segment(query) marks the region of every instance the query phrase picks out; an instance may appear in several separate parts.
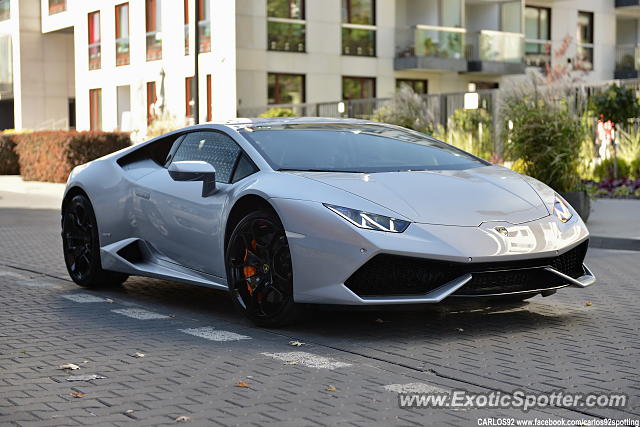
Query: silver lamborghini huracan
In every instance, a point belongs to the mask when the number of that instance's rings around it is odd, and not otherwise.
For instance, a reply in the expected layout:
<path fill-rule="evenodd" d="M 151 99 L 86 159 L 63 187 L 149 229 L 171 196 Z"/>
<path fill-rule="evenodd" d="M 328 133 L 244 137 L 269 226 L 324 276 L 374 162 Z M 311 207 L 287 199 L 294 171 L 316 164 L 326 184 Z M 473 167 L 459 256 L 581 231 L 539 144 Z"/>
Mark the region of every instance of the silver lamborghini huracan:
<path fill-rule="evenodd" d="M 540 182 L 478 158 L 429 136 L 399 127 L 366 121 L 310 118 L 241 120 L 188 127 L 131 147 L 75 168 L 70 175 L 62 206 L 62 230 L 64 257 L 71 278 L 81 286 L 119 285 L 133 274 L 228 290 L 236 307 L 258 325 L 275 326 L 294 321 L 307 304 L 376 305 L 436 303 L 456 298 L 489 297 L 515 300 L 550 294 L 563 287 L 588 287 L 596 279 L 584 264 L 589 234 L 581 218 L 562 197 Z"/>

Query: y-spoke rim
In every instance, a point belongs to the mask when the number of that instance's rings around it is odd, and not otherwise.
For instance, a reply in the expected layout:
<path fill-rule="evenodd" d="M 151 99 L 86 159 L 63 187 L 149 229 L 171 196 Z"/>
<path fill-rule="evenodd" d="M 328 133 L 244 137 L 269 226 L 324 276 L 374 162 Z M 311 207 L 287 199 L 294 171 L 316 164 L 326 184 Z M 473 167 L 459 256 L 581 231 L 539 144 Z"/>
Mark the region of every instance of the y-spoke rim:
<path fill-rule="evenodd" d="M 230 275 L 231 292 L 242 308 L 254 316 L 262 318 L 270 318 L 276 316 L 284 310 L 291 299 L 292 281 L 292 272 L 291 261 L 288 243 L 283 229 L 270 218 L 255 218 L 242 223 L 229 243 L 228 260 Z"/>
<path fill-rule="evenodd" d="M 93 223 L 91 215 L 86 206 L 79 201 L 72 200 L 63 212 L 62 234 L 65 260 L 71 274 L 73 278 L 81 281 L 87 278 L 91 271 L 93 264 Z"/>

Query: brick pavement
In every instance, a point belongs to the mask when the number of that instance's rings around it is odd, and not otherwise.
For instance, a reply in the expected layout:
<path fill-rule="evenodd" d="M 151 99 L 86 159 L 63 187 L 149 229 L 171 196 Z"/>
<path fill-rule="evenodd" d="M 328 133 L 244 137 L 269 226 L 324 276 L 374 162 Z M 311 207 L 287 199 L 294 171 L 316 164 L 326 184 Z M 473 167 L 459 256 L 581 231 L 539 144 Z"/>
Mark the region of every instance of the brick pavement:
<path fill-rule="evenodd" d="M 529 303 L 507 307 L 465 306 L 434 306 L 411 312 L 352 312 L 321 310 L 304 324 L 281 330 L 257 329 L 235 313 L 223 292 L 157 280 L 132 278 L 119 290 L 87 291 L 67 281 L 61 257 L 56 211 L 0 210 L 0 425 L 142 424 L 147 425 L 174 424 L 176 416 L 189 416 L 193 424 L 362 425 L 477 425 L 477 417 L 554 418 L 610 417 L 640 419 L 640 325 L 638 279 L 640 252 L 591 250 L 588 261 L 600 282 L 588 290 L 567 289 L 549 298 L 536 297 Z M 538 392 L 558 389 L 625 392 L 631 396 L 630 405 L 622 410 L 549 408 L 524 413 L 518 410 L 399 409 L 395 392 L 387 391 L 384 386 L 415 383 L 446 390 L 509 391 L 519 388 Z M 124 316 L 121 310 L 147 311 L 164 317 L 145 319 Z M 69 375 L 97 374 L 107 378 L 87 382 L 68 382 Z M 82 368 L 69 373 L 56 368 L 63 363 L 75 363 Z M 288 345 L 291 339 L 306 343 L 301 348 Z M 146 355 L 140 359 L 130 356 L 136 352 Z M 75 398 L 70 393 L 85 393 L 85 397 Z M 250 387 L 234 386 L 244 380 Z M 283 357 L 292 352 L 307 354 Z M 193 335 L 184 331 L 209 332 Z"/>

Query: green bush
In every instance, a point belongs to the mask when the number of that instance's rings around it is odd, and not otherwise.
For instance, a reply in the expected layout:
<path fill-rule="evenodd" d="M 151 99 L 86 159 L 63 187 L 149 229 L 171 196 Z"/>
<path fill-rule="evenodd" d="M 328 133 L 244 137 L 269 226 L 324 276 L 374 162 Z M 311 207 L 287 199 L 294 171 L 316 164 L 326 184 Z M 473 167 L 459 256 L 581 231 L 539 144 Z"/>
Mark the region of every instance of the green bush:
<path fill-rule="evenodd" d="M 640 157 L 631 162 L 629 166 L 629 178 L 636 179 L 640 179 Z"/>
<path fill-rule="evenodd" d="M 294 111 L 288 108 L 275 107 L 267 110 L 258 116 L 261 118 L 267 118 L 288 117 L 296 117 Z"/>
<path fill-rule="evenodd" d="M 13 134 L 4 134 L 0 133 L 0 175 L 8 175 L 19 174 L 19 168 L 18 157 L 15 151 L 15 143 Z"/>
<path fill-rule="evenodd" d="M 76 166 L 106 155 L 131 145 L 129 134 L 118 132 L 86 132 L 64 131 L 43 131 L 14 135 L 16 150 L 18 155 L 21 174 L 24 180 L 59 182 L 64 183 L 72 169 Z"/>
<path fill-rule="evenodd" d="M 623 185 L 614 189 L 613 194 L 615 196 L 620 197 L 624 197 L 628 196 L 632 194 L 632 190 L 629 186 L 625 185 Z"/>
<path fill-rule="evenodd" d="M 596 181 L 600 181 L 614 178 L 614 163 L 613 158 L 605 159 L 594 168 L 593 174 Z M 624 159 L 618 158 L 617 160 L 618 178 L 627 178 L 631 177 L 631 169 L 629 165 Z"/>
<path fill-rule="evenodd" d="M 490 115 L 485 109 L 476 109 L 472 110 L 458 109 L 452 115 L 449 120 L 448 127 L 446 131 L 440 128 L 433 135 L 463 150 L 490 161 L 494 151 L 492 124 L 492 120 Z"/>
<path fill-rule="evenodd" d="M 508 160 L 517 161 L 521 166 L 521 171 L 545 183 L 560 192 L 576 191 L 580 182 L 579 170 L 581 149 L 584 136 L 584 130 L 578 117 L 570 112 L 565 105 L 551 102 L 533 95 L 529 96 L 513 96 L 505 100 L 503 108 L 504 121 L 502 136 L 504 140 L 505 152 Z"/>
<path fill-rule="evenodd" d="M 628 119 L 640 116 L 640 105 L 634 91 L 628 88 L 620 87 L 613 83 L 606 91 L 596 94 L 591 97 L 591 109 L 597 117 L 602 116 L 605 121 L 610 120 L 618 125 L 624 124 Z"/>

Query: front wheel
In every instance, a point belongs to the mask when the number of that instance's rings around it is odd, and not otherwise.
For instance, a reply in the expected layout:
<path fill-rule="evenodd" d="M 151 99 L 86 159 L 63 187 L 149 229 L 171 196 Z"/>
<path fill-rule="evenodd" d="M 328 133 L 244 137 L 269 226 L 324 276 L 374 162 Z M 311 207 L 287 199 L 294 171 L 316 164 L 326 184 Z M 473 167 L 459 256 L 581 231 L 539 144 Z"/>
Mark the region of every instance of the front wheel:
<path fill-rule="evenodd" d="M 301 307 L 293 301 L 293 276 L 291 255 L 284 228 L 276 215 L 269 211 L 259 211 L 248 214 L 238 223 L 232 233 L 227 246 L 226 257 L 227 274 L 232 301 L 242 313 L 258 326 L 275 327 L 291 323 L 300 317 Z"/>
<path fill-rule="evenodd" d="M 128 278 L 127 274 L 106 271 L 101 268 L 100 251 L 97 222 L 91 203 L 86 196 L 79 194 L 71 198 L 65 205 L 62 212 L 62 234 L 64 258 L 69 275 L 76 284 L 86 287 L 116 286 L 121 284 Z"/>

